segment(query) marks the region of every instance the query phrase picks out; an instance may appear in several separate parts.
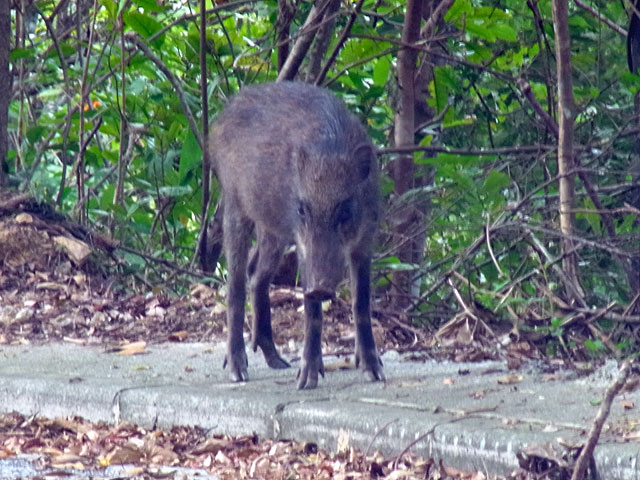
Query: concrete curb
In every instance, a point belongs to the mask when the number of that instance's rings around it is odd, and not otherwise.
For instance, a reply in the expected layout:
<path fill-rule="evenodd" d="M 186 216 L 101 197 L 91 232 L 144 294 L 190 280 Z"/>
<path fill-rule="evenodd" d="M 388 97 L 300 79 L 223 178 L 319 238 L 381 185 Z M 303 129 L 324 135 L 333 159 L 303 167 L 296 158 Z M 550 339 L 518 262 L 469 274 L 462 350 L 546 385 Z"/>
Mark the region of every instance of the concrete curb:
<path fill-rule="evenodd" d="M 445 465 L 471 471 L 506 475 L 518 467 L 516 453 L 523 447 L 544 443 L 558 445 L 558 438 L 571 442 L 584 441 L 597 409 L 591 401 L 600 398 L 610 379 L 606 374 L 588 381 L 573 379 L 569 373 L 561 380 L 550 381 L 536 371 L 516 372 L 523 378 L 513 385 L 500 385 L 497 379 L 510 373 L 499 361 L 470 364 L 408 362 L 385 357 L 386 384 L 366 382 L 357 370 L 330 370 L 315 391 L 295 390 L 295 368 L 278 372 L 267 368 L 260 355 L 250 354 L 250 382 L 230 384 L 221 368 L 224 345 L 184 344 L 151 345 L 148 355 L 126 357 L 105 353 L 98 348 L 64 344 L 0 348 L 0 403 L 5 411 L 52 416 L 78 415 L 92 421 L 116 422 L 124 420 L 146 426 L 198 425 L 210 432 L 237 435 L 256 433 L 263 437 L 314 442 L 330 451 L 346 445 L 394 456 L 409 446 L 417 455 L 442 459 Z M 624 443 L 604 433 L 596 450 L 596 461 L 601 478 L 640 480 L 640 443 Z M 616 401 L 608 422 L 612 425 L 638 425 L 638 411 L 625 411 Z M 640 393 L 625 394 L 625 399 L 640 405 Z M 326 358 L 328 371 L 333 360 Z"/>

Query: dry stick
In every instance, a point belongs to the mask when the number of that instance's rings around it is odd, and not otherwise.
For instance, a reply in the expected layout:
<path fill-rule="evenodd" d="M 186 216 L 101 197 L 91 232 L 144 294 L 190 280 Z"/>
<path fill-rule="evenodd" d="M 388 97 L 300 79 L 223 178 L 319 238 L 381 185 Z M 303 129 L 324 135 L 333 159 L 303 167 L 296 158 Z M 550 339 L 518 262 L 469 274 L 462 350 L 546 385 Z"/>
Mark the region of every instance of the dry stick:
<path fill-rule="evenodd" d="M 609 245 L 605 243 L 586 239 L 577 235 L 567 235 L 555 230 L 549 228 L 541 227 L 534 225 L 527 225 L 527 228 L 532 231 L 536 231 L 559 238 L 564 237 L 569 238 L 578 243 L 583 244 L 579 247 L 589 246 L 601 250 L 607 251 L 615 255 L 627 258 L 634 256 L 634 254 Z"/>
<path fill-rule="evenodd" d="M 579 303 L 583 307 L 588 307 L 586 302 L 580 293 L 580 289 L 573 283 L 573 279 L 567 275 L 563 269 L 557 263 L 553 263 L 552 267 L 555 272 L 562 281 L 567 289 L 570 290 L 573 299 Z M 531 231 L 529 236 L 535 248 L 550 262 L 553 258 L 553 257 L 540 240 Z M 580 244 L 572 248 L 570 253 L 569 251 L 563 252 L 563 255 L 575 254 L 576 249 L 580 247 Z"/>
<path fill-rule="evenodd" d="M 397 422 L 400 418 L 396 418 L 391 420 L 381 427 L 378 430 L 374 435 L 368 445 L 365 451 L 364 455 L 365 459 L 368 457 L 370 449 L 378 436 L 390 425 L 393 423 Z"/>
<path fill-rule="evenodd" d="M 153 256 L 125 246 L 123 245 L 117 245 L 115 248 L 140 257 L 151 262 L 158 263 L 179 273 L 198 278 L 207 278 L 211 276 L 192 269 L 183 268 L 174 262 L 165 259 L 159 258 Z"/>
<path fill-rule="evenodd" d="M 456 418 L 452 419 L 448 421 L 439 423 L 434 425 L 425 433 L 421 435 L 404 447 L 403 449 L 396 457 L 393 464 L 393 470 L 396 470 L 399 462 L 402 457 L 414 446 L 429 436 L 433 435 L 435 433 L 435 429 L 441 426 L 454 423 L 471 418 L 478 418 L 473 415 L 466 415 Z"/>
<path fill-rule="evenodd" d="M 595 419 L 587 441 L 580 454 L 576 462 L 575 468 L 570 480 L 584 480 L 588 466 L 592 459 L 594 450 L 605 422 L 609 414 L 613 400 L 623 387 L 630 373 L 631 369 L 632 360 L 625 360 L 623 364 L 617 379 L 607 389 L 601 406 Z"/>
<path fill-rule="evenodd" d="M 640 293 L 639 293 L 635 295 L 635 296 L 624 310 L 623 314 L 628 314 L 633 311 L 634 308 L 636 304 L 636 302 L 640 301 Z"/>
<path fill-rule="evenodd" d="M 602 317 L 617 323 L 635 324 L 640 323 L 640 315 L 635 315 L 621 314 L 613 312 L 606 312 Z M 599 309 L 586 308 L 578 307 L 573 310 L 579 313 L 584 313 L 590 315 L 594 315 L 599 313 Z"/>

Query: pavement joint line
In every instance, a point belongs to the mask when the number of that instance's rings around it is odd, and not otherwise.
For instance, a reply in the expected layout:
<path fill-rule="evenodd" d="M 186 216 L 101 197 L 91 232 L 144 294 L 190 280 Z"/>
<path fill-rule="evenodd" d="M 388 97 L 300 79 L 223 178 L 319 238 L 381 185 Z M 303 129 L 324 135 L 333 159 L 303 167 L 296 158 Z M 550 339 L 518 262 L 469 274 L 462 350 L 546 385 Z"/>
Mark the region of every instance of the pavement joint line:
<path fill-rule="evenodd" d="M 172 383 L 167 383 L 163 384 L 139 385 L 124 387 L 118 390 L 113 396 L 111 404 L 111 408 L 113 416 L 114 423 L 118 424 L 123 420 L 121 414 L 121 398 L 123 394 L 129 391 L 139 391 L 150 390 L 159 388 L 163 388 L 174 385 L 176 385 Z"/>
<path fill-rule="evenodd" d="M 295 405 L 300 405 L 316 403 L 322 403 L 331 402 L 332 398 L 329 396 L 313 399 L 302 399 L 279 403 L 275 407 L 272 422 L 271 434 L 272 438 L 280 439 L 282 429 L 281 425 L 282 417 L 287 407 Z"/>
<path fill-rule="evenodd" d="M 500 407 L 496 406 L 483 408 L 481 411 L 477 410 L 458 410 L 435 406 L 423 407 L 413 403 L 364 397 L 354 399 L 354 401 L 382 406 L 396 407 L 419 412 L 427 412 L 435 414 L 442 413 L 446 413 L 454 416 L 454 418 L 479 418 L 496 419 L 500 420 L 505 419 L 512 419 L 515 417 L 490 413 Z M 585 425 L 563 422 L 552 422 L 535 418 L 519 417 L 517 419 L 519 424 L 523 424 L 544 425 L 544 426 L 553 425 L 559 428 L 564 428 L 581 431 L 585 429 Z"/>

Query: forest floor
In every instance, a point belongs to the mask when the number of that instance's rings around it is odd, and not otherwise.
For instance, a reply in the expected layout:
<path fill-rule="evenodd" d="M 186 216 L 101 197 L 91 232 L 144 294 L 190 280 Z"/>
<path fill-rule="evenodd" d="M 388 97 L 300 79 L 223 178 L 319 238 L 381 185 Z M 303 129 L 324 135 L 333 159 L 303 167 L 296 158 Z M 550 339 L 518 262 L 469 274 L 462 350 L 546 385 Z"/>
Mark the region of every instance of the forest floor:
<path fill-rule="evenodd" d="M 169 294 L 160 286 L 152 285 L 139 273 L 125 274 L 126 265 L 116 253 L 119 247 L 109 239 L 94 234 L 28 200 L 0 204 L 0 346 L 18 344 L 29 345 L 55 341 L 101 346 L 106 350 L 128 345 L 191 341 L 205 342 L 222 340 L 225 335 L 225 310 L 219 291 L 194 278 L 189 293 L 182 295 Z M 429 459 L 420 459 L 408 453 L 399 459 L 386 459 L 378 454 L 365 455 L 353 449 L 333 453 L 323 451 L 313 444 L 267 440 L 254 436 L 237 438 L 208 435 L 196 427 L 176 426 L 169 431 L 157 430 L 149 431 L 134 425 L 93 424 L 77 418 L 56 419 L 26 418 L 16 413 L 6 412 L 0 417 L 0 459 L 25 454 L 37 454 L 42 467 L 60 471 L 98 469 L 117 464 L 133 465 L 129 477 L 164 478 L 171 475 L 162 467 L 173 466 L 201 469 L 220 478 L 262 478 L 260 472 L 269 471 L 268 478 L 383 478 L 488 479 L 484 472 L 460 472 Z M 454 318 L 437 331 L 417 328 L 380 308 L 374 308 L 374 335 L 381 351 L 411 352 L 415 357 L 471 361 L 506 359 L 510 369 L 517 369 L 522 361 L 540 356 L 535 346 L 526 341 L 506 342 L 510 330 L 496 331 L 483 322 L 472 323 L 465 317 Z M 298 352 L 303 339 L 302 295 L 296 288 L 274 288 L 271 293 L 275 342 L 286 357 Z M 325 311 L 323 353 L 349 359 L 353 354 L 354 340 L 349 303 L 339 297 Z M 522 471 L 510 478 L 530 478 Z"/>

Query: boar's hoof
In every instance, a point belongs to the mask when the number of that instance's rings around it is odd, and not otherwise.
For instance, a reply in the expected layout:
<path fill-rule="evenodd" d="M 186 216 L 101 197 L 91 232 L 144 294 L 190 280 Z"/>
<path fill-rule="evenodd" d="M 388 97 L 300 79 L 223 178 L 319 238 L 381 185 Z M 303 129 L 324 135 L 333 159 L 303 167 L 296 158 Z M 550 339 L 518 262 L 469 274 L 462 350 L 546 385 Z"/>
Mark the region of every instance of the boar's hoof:
<path fill-rule="evenodd" d="M 265 359 L 268 366 L 273 369 L 285 369 L 290 367 L 291 365 L 285 360 L 276 353 L 270 354 L 268 356 L 265 352 Z"/>
<path fill-rule="evenodd" d="M 374 350 L 367 352 L 361 352 L 356 354 L 356 367 L 359 368 L 362 364 L 363 372 L 370 381 L 384 381 L 386 380 L 382 369 L 383 365 L 376 351 Z"/>
<path fill-rule="evenodd" d="M 253 352 L 257 351 L 258 347 L 262 350 L 266 362 L 269 367 L 273 369 L 282 369 L 289 368 L 291 365 L 279 355 L 274 344 L 272 339 L 267 340 L 263 337 L 257 338 L 252 343 Z"/>
<path fill-rule="evenodd" d="M 301 368 L 299 370 L 297 376 L 298 383 L 297 384 L 297 389 L 314 389 L 317 387 L 318 379 L 318 372 L 324 379 L 324 369 L 321 356 L 319 359 L 314 361 L 307 361 L 303 359 Z"/>
<path fill-rule="evenodd" d="M 223 369 L 229 366 L 229 370 L 230 379 L 235 382 L 241 382 L 248 381 L 248 361 L 245 351 L 240 351 L 242 352 L 229 353 L 225 356 L 223 364 Z"/>

